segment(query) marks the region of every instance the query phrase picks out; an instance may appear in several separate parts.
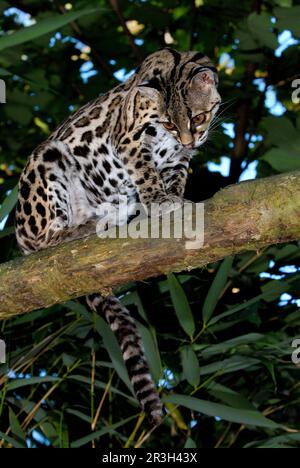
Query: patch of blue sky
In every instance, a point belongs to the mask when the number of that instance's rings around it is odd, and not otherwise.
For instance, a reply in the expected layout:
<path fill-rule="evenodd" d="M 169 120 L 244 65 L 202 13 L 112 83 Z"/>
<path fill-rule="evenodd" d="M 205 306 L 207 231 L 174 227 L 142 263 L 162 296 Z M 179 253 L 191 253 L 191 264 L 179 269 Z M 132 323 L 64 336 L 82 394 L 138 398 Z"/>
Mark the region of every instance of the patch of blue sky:
<path fill-rule="evenodd" d="M 283 307 L 289 304 L 294 304 L 300 307 L 300 299 L 293 299 L 291 295 L 287 293 L 283 293 L 280 297 L 279 306 Z"/>
<path fill-rule="evenodd" d="M 252 149 L 255 147 L 255 143 L 260 142 L 263 140 L 263 136 L 261 135 L 252 135 L 249 143 L 249 148 Z M 249 138 L 249 134 L 246 134 L 246 138 Z"/>
<path fill-rule="evenodd" d="M 61 36 L 63 35 L 59 32 L 57 32 L 52 38 L 51 36 L 49 43 L 49 47 L 54 47 L 57 41 L 61 41 L 64 44 L 69 42 L 74 44 L 74 47 L 80 51 L 83 51 L 84 48 L 88 47 L 86 44 L 79 40 L 71 36 Z"/>
<path fill-rule="evenodd" d="M 144 40 L 140 38 L 135 38 L 134 41 L 135 44 L 139 46 L 142 46 L 144 44 Z"/>
<path fill-rule="evenodd" d="M 259 274 L 260 278 L 265 278 L 275 280 L 280 280 L 285 278 L 285 275 L 281 275 L 273 274 L 267 272 L 263 272 Z"/>
<path fill-rule="evenodd" d="M 61 40 L 62 38 L 62 34 L 59 32 L 57 32 L 54 36 L 50 38 L 49 43 L 49 47 L 51 48 L 55 46 L 56 42 Z"/>
<path fill-rule="evenodd" d="M 220 164 L 218 164 L 213 162 L 209 162 L 207 165 L 209 171 L 212 172 L 218 172 L 225 177 L 228 177 L 230 172 L 230 158 L 224 156 L 220 158 Z"/>
<path fill-rule="evenodd" d="M 36 444 L 35 444 L 30 440 L 32 439 L 27 438 L 26 440 L 27 448 L 37 448 Z"/>
<path fill-rule="evenodd" d="M 256 179 L 257 175 L 257 171 L 258 161 L 252 161 L 242 173 L 239 179 L 239 183 L 240 182 L 248 180 L 252 180 Z"/>
<path fill-rule="evenodd" d="M 16 373 L 14 371 L 10 370 L 9 370 L 7 374 L 8 378 L 11 379 L 16 379 L 17 377 Z"/>
<path fill-rule="evenodd" d="M 233 58 L 227 53 L 222 53 L 219 59 L 219 65 L 223 67 L 231 69 L 235 68 L 235 62 Z"/>
<path fill-rule="evenodd" d="M 33 376 L 29 373 L 25 373 L 27 374 L 22 373 L 16 374 L 14 371 L 10 370 L 7 375 L 8 375 L 9 379 L 28 379 L 32 377 Z"/>
<path fill-rule="evenodd" d="M 8 219 L 8 215 L 1 221 L 0 226 L 0 231 L 2 231 L 5 227 L 6 223 Z"/>
<path fill-rule="evenodd" d="M 262 78 L 257 78 L 253 80 L 253 82 L 257 87 L 260 92 L 264 92 L 266 85 L 265 80 Z"/>
<path fill-rule="evenodd" d="M 280 298 L 281 301 L 288 301 L 292 300 L 292 296 L 291 295 L 287 293 L 283 293 Z"/>
<path fill-rule="evenodd" d="M 159 383 L 159 386 L 164 388 L 171 389 L 174 387 L 175 383 L 175 377 L 173 372 L 169 369 L 164 369 L 163 376 L 163 378 L 159 380 L 158 385 Z"/>
<path fill-rule="evenodd" d="M 49 440 L 38 431 L 34 429 L 31 434 L 32 438 L 37 442 L 41 444 L 46 446 L 50 446 L 51 444 Z"/>
<path fill-rule="evenodd" d="M 92 61 L 87 61 L 83 63 L 80 68 L 80 74 L 82 79 L 84 83 L 86 83 L 90 77 L 95 75 L 99 73 L 95 70 L 94 69 L 94 65 Z"/>
<path fill-rule="evenodd" d="M 36 20 L 32 18 L 30 14 L 24 12 L 18 8 L 14 7 L 10 7 L 3 12 L 4 16 L 8 17 L 11 16 L 15 16 L 15 21 L 20 24 L 26 27 L 30 26 L 36 23 Z"/>
<path fill-rule="evenodd" d="M 299 40 L 295 39 L 292 35 L 291 31 L 287 30 L 284 30 L 278 37 L 279 47 L 276 49 L 275 54 L 279 58 L 285 50 L 290 46 L 299 44 Z"/>
<path fill-rule="evenodd" d="M 296 272 L 300 271 L 300 268 L 294 265 L 287 265 L 279 268 L 280 272 L 284 273 L 285 274 L 289 274 L 298 273 Z"/>
<path fill-rule="evenodd" d="M 277 99 L 276 93 L 271 85 L 270 85 L 266 91 L 265 106 L 269 111 L 272 115 L 279 116 L 283 115 L 286 111 L 286 109 Z M 264 92 L 266 87 L 265 79 L 261 78 L 256 78 L 253 82 L 257 87 L 260 92 Z"/>
<path fill-rule="evenodd" d="M 222 123 L 222 127 L 224 130 L 224 132 L 225 134 L 233 139 L 235 136 L 234 124 L 232 123 Z"/>
<path fill-rule="evenodd" d="M 283 115 L 286 111 L 286 109 L 277 99 L 277 98 L 276 94 L 272 87 L 269 87 L 266 93 L 265 107 L 269 109 L 269 111 L 272 115 L 279 116 Z"/>
<path fill-rule="evenodd" d="M 128 72 L 127 71 L 125 68 L 122 68 L 114 73 L 114 76 L 118 81 L 123 82 L 125 81 L 132 76 L 135 72 L 136 71 L 132 70 Z"/>

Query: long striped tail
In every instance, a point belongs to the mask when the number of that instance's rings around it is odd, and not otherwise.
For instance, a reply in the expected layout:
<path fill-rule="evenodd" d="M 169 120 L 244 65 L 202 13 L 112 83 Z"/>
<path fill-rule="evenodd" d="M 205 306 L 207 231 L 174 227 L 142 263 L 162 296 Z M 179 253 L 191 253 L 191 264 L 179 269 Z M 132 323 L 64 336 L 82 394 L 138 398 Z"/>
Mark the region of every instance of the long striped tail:
<path fill-rule="evenodd" d="M 162 414 L 162 404 L 149 370 L 140 336 L 134 321 L 129 312 L 115 296 L 102 297 L 100 294 L 93 294 L 86 298 L 88 304 L 91 309 L 104 316 L 115 335 L 120 346 L 125 364 L 137 398 L 141 407 L 145 412 L 151 425 L 155 426 L 161 424 Z"/>

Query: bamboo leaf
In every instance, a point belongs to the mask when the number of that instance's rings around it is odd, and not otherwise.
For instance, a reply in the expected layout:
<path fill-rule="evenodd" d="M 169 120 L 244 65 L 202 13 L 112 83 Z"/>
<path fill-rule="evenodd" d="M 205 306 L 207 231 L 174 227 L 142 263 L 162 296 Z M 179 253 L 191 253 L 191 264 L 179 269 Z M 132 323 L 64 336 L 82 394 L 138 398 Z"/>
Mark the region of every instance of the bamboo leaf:
<path fill-rule="evenodd" d="M 0 223 L 7 217 L 14 208 L 16 204 L 17 200 L 18 192 L 18 186 L 15 186 L 9 194 L 4 200 L 0 208 Z"/>
<path fill-rule="evenodd" d="M 12 433 L 15 437 L 18 442 L 24 447 L 26 447 L 26 436 L 15 414 L 11 408 L 9 408 L 9 420 Z"/>
<path fill-rule="evenodd" d="M 0 239 L 1 239 L 5 237 L 9 236 L 15 233 L 15 228 L 12 226 L 6 228 L 1 231 L 0 232 Z"/>
<path fill-rule="evenodd" d="M 231 358 L 220 361 L 217 361 L 202 367 L 201 366 L 200 373 L 201 376 L 208 375 L 220 372 L 220 373 L 225 374 L 242 370 L 247 369 L 262 363 L 257 359 L 246 356 L 233 355 Z"/>
<path fill-rule="evenodd" d="M 100 11 L 99 8 L 92 8 L 69 13 L 62 15 L 55 15 L 45 19 L 39 21 L 35 24 L 31 26 L 21 29 L 14 33 L 0 38 L 0 50 L 2 50 L 34 40 L 44 35 L 57 30 L 70 23 L 86 15 L 94 14 Z"/>
<path fill-rule="evenodd" d="M 23 443 L 20 443 L 12 437 L 8 436 L 2 432 L 0 430 L 0 438 L 7 442 L 7 443 L 12 445 L 15 448 L 24 448 L 24 447 Z"/>
<path fill-rule="evenodd" d="M 186 346 L 181 349 L 181 360 L 183 371 L 184 376 L 189 383 L 193 386 L 198 386 L 200 381 L 200 368 L 198 359 L 195 352 L 191 346 Z"/>
<path fill-rule="evenodd" d="M 97 316 L 96 319 L 96 327 L 98 332 L 102 337 L 105 347 L 108 352 L 111 359 L 114 365 L 114 367 L 119 376 L 131 391 L 133 392 L 132 386 L 125 366 L 121 351 L 116 338 L 110 328 L 107 324 L 101 317 Z"/>
<path fill-rule="evenodd" d="M 167 276 L 169 288 L 173 305 L 178 319 L 184 331 L 191 337 L 194 335 L 195 329 L 195 325 L 194 320 L 191 309 L 184 291 L 182 287 L 177 279 L 172 273 Z"/>
<path fill-rule="evenodd" d="M 171 395 L 164 398 L 164 401 L 183 406 L 203 414 L 231 422 L 260 427 L 264 427 L 274 429 L 281 426 L 263 416 L 262 414 L 254 410 L 246 410 L 238 408 L 234 408 L 220 404 L 183 395 Z"/>
<path fill-rule="evenodd" d="M 204 323 L 208 323 L 212 315 L 218 302 L 219 297 L 226 284 L 233 262 L 233 257 L 227 257 L 222 263 L 218 270 L 218 271 L 210 288 L 206 297 L 203 308 L 202 315 Z"/>
<path fill-rule="evenodd" d="M 189 437 L 186 441 L 184 447 L 186 449 L 192 449 L 197 448 L 196 443 L 195 444 L 194 440 Z"/>
<path fill-rule="evenodd" d="M 161 360 L 159 352 L 156 341 L 154 337 L 154 330 L 146 328 L 145 326 L 138 322 L 137 321 L 137 326 L 142 339 L 142 342 L 145 350 L 145 354 L 149 365 L 150 371 L 155 381 L 157 381 L 161 378 L 162 374 L 162 367 Z"/>
<path fill-rule="evenodd" d="M 113 433 L 115 430 L 131 421 L 137 417 L 138 416 L 134 415 L 126 419 L 114 424 L 112 424 L 102 429 L 77 440 L 71 443 L 71 448 L 77 448 L 81 447 L 94 440 L 99 438 L 103 435 L 111 433 Z"/>
<path fill-rule="evenodd" d="M 48 376 L 44 376 L 46 377 L 36 377 L 20 379 L 16 379 L 15 381 L 8 383 L 6 387 L 8 392 L 9 391 L 10 391 L 25 387 L 26 386 L 37 385 L 42 383 L 57 382 L 61 380 L 60 378 L 56 377 Z"/>

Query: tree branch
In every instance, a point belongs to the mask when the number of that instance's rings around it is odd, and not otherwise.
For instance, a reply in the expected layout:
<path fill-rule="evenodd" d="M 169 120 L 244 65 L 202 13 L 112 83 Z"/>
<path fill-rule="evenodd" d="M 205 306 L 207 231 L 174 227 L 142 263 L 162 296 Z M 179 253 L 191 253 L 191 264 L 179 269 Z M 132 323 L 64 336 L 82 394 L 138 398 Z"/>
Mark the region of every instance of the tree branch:
<path fill-rule="evenodd" d="M 47 306 L 97 291 L 103 292 L 130 281 L 141 280 L 170 272 L 193 269 L 243 251 L 258 250 L 269 245 L 300 239 L 300 170 L 292 173 L 280 175 L 227 187 L 205 202 L 205 242 L 202 248 L 195 250 L 186 249 L 186 239 L 100 239 L 96 236 L 69 243 L 0 265 L 0 318 L 5 319 L 20 313 Z"/>
<path fill-rule="evenodd" d="M 127 26 L 126 21 L 121 10 L 118 0 L 110 0 L 111 5 L 117 16 L 122 27 L 123 31 L 127 37 L 129 44 L 131 47 L 138 64 L 142 62 L 143 58 L 142 55 L 139 50 L 134 41 L 134 39 L 132 35 Z"/>

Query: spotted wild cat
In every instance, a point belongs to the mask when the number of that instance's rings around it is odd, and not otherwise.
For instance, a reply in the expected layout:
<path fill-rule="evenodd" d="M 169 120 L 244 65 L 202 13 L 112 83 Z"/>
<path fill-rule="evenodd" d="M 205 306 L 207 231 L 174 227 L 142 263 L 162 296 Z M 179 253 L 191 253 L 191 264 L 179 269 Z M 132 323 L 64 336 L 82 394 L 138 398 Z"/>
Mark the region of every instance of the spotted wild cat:
<path fill-rule="evenodd" d="M 126 195 L 131 202 L 139 201 L 147 208 L 153 202 L 182 202 L 190 160 L 196 149 L 206 141 L 211 124 L 219 108 L 220 98 L 217 89 L 217 72 L 209 59 L 201 53 L 191 52 L 180 53 L 171 49 L 163 49 L 146 58 L 134 75 L 122 84 L 87 104 L 72 115 L 43 143 L 32 154 L 20 178 L 16 220 L 17 226 L 16 231 L 18 243 L 25 254 L 95 233 L 97 220 L 97 210 L 103 202 L 118 204 L 121 195 Z M 97 293 L 87 297 L 87 302 L 92 309 L 104 315 L 117 338 L 138 400 L 154 424 L 161 422 L 162 405 L 150 374 L 136 326 L 127 309 L 113 296 L 103 297 Z"/>

